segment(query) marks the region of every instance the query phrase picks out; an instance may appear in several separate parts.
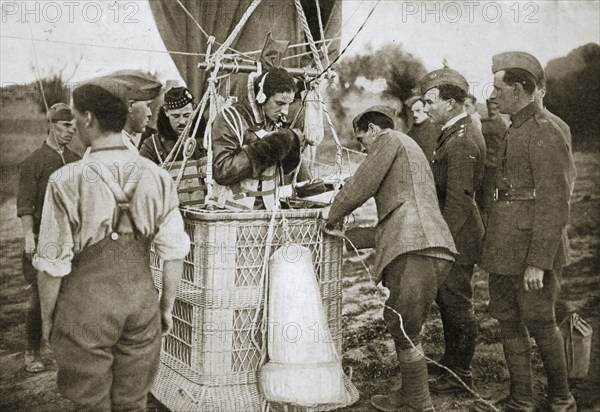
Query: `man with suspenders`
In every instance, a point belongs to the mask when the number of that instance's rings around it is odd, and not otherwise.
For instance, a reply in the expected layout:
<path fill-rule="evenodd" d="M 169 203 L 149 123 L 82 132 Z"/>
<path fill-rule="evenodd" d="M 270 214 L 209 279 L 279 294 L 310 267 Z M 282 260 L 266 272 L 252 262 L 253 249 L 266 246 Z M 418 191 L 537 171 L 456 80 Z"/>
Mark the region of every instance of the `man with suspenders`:
<path fill-rule="evenodd" d="M 161 337 L 171 331 L 173 306 L 182 270 L 182 261 L 189 250 L 189 237 L 185 234 L 174 182 L 167 172 L 130 150 L 123 144 L 121 132 L 125 123 L 130 90 L 119 86 L 109 77 L 93 79 L 77 87 L 73 93 L 73 111 L 82 142 L 91 149 L 78 164 L 72 165 L 68 173 L 54 174 L 48 187 L 41 223 L 40 238 L 34 264 L 39 271 L 38 279 L 45 337 L 49 337 L 58 366 L 58 386 L 63 395 L 75 402 L 77 411 L 145 410 L 147 396 L 159 364 Z M 164 262 L 161 298 L 153 284 L 149 263 L 150 242 Z"/>

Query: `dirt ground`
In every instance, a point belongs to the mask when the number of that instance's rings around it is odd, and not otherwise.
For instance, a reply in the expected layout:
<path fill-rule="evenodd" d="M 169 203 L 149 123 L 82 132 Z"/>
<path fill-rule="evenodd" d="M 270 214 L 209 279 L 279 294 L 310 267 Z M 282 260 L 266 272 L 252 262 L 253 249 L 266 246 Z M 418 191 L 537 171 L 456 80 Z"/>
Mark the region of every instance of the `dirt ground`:
<path fill-rule="evenodd" d="M 1 233 L 0 238 L 0 325 L 0 411 L 73 411 L 73 405 L 58 394 L 55 382 L 56 365 L 48 348 L 44 354 L 47 371 L 39 374 L 29 374 L 23 368 L 24 319 L 28 291 L 21 275 L 20 261 L 22 242 L 19 222 L 16 218 L 14 196 L 4 195 L 0 208 Z M 600 219 L 600 161 L 597 154 L 578 154 L 576 158 L 578 174 L 569 230 L 574 262 L 565 269 L 561 302 L 556 311 L 560 320 L 570 311 L 575 311 L 593 326 L 595 333 L 593 338 L 590 371 L 586 379 L 570 383 L 581 411 L 600 410 Z M 352 371 L 352 379 L 361 394 L 360 400 L 344 411 L 370 411 L 369 400 L 372 394 L 383 393 L 400 384 L 391 337 L 387 334 L 382 318 L 382 305 L 378 292 L 364 271 L 361 261 L 372 259 L 372 252 L 367 251 L 358 256 L 353 252 L 346 252 L 344 261 L 343 300 L 344 327 L 343 360 L 345 368 Z M 486 399 L 497 399 L 505 395 L 508 389 L 508 375 L 504 363 L 497 324 L 487 313 L 488 298 L 487 275 L 479 270 L 474 279 L 476 312 L 480 326 L 480 335 L 473 365 L 476 391 Z M 424 346 L 427 354 L 435 359 L 441 355 L 443 340 L 437 308 L 433 307 L 425 329 Z M 473 407 L 473 399 L 469 396 L 434 396 L 437 411 L 468 411 Z M 541 404 L 545 381 L 540 359 L 536 354 L 534 362 L 538 400 Z M 373 205 L 368 203 L 357 215 L 358 224 L 372 223 Z M 150 398 L 150 411 L 167 411 L 157 400 Z"/>

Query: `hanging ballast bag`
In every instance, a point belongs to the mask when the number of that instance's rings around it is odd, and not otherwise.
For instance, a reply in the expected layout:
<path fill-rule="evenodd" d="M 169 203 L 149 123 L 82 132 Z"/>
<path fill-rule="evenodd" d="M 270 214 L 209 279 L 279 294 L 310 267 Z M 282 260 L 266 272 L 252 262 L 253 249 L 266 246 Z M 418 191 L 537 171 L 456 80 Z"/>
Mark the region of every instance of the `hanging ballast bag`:
<path fill-rule="evenodd" d="M 569 378 L 585 378 L 588 374 L 591 350 L 592 332 L 592 327 L 576 313 L 571 313 L 562 321 L 559 328 L 563 337 L 567 363 L 568 373 Z"/>

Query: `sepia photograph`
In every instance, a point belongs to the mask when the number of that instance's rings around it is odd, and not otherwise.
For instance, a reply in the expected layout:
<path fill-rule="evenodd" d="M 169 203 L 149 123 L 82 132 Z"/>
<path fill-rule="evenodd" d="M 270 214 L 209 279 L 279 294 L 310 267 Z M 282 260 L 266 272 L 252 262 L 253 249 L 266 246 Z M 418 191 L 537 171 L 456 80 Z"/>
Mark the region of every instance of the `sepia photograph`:
<path fill-rule="evenodd" d="M 600 0 L 57 0 L 0 0 L 0 410 L 8 412 L 378 412 L 600 412 Z"/>

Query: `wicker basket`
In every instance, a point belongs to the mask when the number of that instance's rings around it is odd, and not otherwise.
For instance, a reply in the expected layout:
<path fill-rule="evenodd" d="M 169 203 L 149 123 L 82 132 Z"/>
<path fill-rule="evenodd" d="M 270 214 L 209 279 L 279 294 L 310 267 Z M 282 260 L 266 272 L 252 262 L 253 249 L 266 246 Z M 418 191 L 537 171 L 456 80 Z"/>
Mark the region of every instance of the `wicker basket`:
<path fill-rule="evenodd" d="M 271 214 L 265 211 L 235 212 L 182 208 L 185 226 L 191 241 L 191 250 L 185 260 L 183 277 L 174 308 L 174 326 L 170 335 L 163 340 L 161 364 L 152 392 L 159 401 L 173 411 L 259 411 L 264 403 L 258 384 L 261 354 L 254 342 L 260 341 L 260 333 L 253 326 L 263 302 L 260 284 L 267 235 Z M 342 241 L 324 234 L 317 228 L 321 210 L 304 209 L 279 211 L 277 222 L 283 212 L 288 221 L 292 241 L 307 247 L 311 251 L 332 339 L 341 355 Z M 156 286 L 161 287 L 162 263 L 153 253 L 151 264 Z M 282 227 L 277 223 L 271 248 L 271 254 L 285 242 Z"/>

